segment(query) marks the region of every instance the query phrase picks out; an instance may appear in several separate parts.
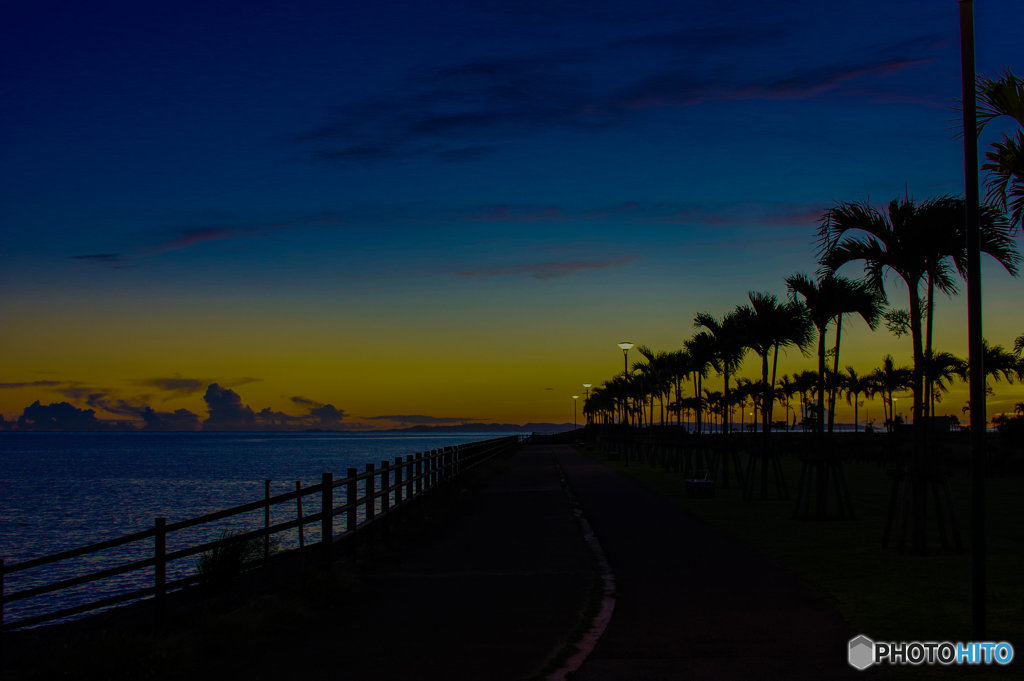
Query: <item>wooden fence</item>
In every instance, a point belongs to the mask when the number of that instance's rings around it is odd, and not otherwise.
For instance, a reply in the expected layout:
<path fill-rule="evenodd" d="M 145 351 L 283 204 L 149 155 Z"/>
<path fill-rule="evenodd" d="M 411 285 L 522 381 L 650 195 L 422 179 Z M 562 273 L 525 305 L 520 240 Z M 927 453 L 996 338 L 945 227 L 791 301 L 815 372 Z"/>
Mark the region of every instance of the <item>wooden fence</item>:
<path fill-rule="evenodd" d="M 323 473 L 319 484 L 303 488 L 297 481 L 295 491 L 270 496 L 270 480 L 265 481 L 264 499 L 169 524 L 165 518 L 155 518 L 153 528 L 58 553 L 7 565 L 0 558 L 0 631 L 32 626 L 143 598 L 152 598 L 156 617 L 162 617 L 168 593 L 200 582 L 197 570 L 184 577 L 167 581 L 167 567 L 169 563 L 210 551 L 223 543 L 223 537 L 172 551 L 167 551 L 167 538 L 173 533 L 263 509 L 263 527 L 231 536 L 231 541 L 263 540 L 263 559 L 253 564 L 260 564 L 270 558 L 271 539 L 275 534 L 297 529 L 299 549 L 305 547 L 304 528 L 312 523 L 320 526 L 320 558 L 327 565 L 335 559 L 334 542 L 354 537 L 385 517 L 494 456 L 511 451 L 521 440 L 518 435 L 464 444 L 384 461 L 378 466 L 367 464 L 363 473 L 351 467 L 344 478 L 335 481 L 331 473 Z M 4 620 L 4 606 L 9 603 L 139 571 L 152 568 L 153 582 L 151 586 L 132 589 L 87 602 L 9 621 Z M 141 542 L 151 542 L 151 557 L 9 593 L 4 592 L 4 576 Z M 290 502 L 295 504 L 295 518 L 271 525 L 271 507 Z M 320 495 L 320 512 L 303 515 L 302 500 L 309 495 Z M 344 516 L 344 528 L 334 526 L 336 516 Z"/>

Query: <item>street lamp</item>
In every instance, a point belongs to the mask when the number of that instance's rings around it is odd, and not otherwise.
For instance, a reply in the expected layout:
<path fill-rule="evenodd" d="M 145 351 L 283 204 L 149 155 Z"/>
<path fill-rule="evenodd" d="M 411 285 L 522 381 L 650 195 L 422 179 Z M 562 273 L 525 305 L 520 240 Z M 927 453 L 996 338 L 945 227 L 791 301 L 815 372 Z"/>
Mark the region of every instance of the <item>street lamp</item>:
<path fill-rule="evenodd" d="M 628 377 L 629 373 L 628 366 L 628 351 L 633 346 L 633 342 L 618 342 L 618 347 L 622 349 L 624 357 L 624 376 Z M 628 399 L 624 394 L 623 399 L 623 423 L 628 422 Z"/>
<path fill-rule="evenodd" d="M 577 427 L 577 409 L 576 407 L 579 395 L 572 395 L 573 402 L 574 406 L 574 432 Z"/>
<path fill-rule="evenodd" d="M 622 342 L 617 345 L 623 350 L 624 358 L 624 373 L 628 374 L 628 353 L 629 349 L 633 347 L 633 342 Z"/>

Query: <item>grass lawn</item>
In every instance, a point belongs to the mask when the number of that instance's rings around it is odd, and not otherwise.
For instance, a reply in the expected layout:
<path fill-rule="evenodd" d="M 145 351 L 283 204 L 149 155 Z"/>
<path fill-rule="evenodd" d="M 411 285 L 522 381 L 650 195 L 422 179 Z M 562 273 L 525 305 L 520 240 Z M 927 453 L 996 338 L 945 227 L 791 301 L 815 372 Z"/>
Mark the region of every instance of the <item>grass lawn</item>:
<path fill-rule="evenodd" d="M 780 458 L 792 500 L 743 500 L 739 489 L 718 489 L 712 498 L 687 497 L 681 475 L 640 463 L 612 460 L 596 450 L 587 450 L 614 469 L 654 489 L 710 523 L 740 537 L 803 578 L 840 611 L 854 630 L 875 640 L 972 641 L 970 594 L 969 480 L 966 471 L 953 471 L 950 483 L 954 506 L 965 545 L 964 554 L 914 556 L 881 549 L 881 541 L 892 482 L 885 469 L 874 463 L 847 462 L 844 467 L 856 515 L 856 520 L 800 521 L 792 519 L 801 461 L 792 455 Z M 988 640 L 1011 642 L 1019 658 L 1024 652 L 1024 477 L 994 476 L 987 481 L 988 567 Z M 1019 672 L 1022 663 L 1018 658 L 1009 670 L 990 667 L 877 667 L 883 678 L 927 678 L 1004 679 Z"/>

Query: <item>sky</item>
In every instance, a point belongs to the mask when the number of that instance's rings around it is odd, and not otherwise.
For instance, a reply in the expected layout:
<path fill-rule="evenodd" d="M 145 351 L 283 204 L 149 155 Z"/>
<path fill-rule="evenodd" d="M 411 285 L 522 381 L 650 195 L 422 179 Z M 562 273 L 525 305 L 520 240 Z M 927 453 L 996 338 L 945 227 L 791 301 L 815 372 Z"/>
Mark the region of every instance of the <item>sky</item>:
<path fill-rule="evenodd" d="M 262 423 L 351 428 L 454 423 L 570 421 L 582 383 L 600 384 L 622 368 L 619 340 L 671 351 L 692 335 L 695 313 L 725 314 L 755 290 L 785 296 L 785 276 L 816 271 L 814 230 L 823 211 L 839 202 L 962 194 L 963 160 L 956 101 L 960 93 L 958 2 L 909 0 L 734 2 L 562 0 L 379 2 L 66 3 L 41 0 L 8 8 L 0 25 L 0 325 L 0 415 L 14 421 L 34 401 L 94 410 L 96 418 L 185 427 Z M 1024 9 L 1018 0 L 980 0 L 975 6 L 978 72 L 1024 71 L 1018 36 Z M 1006 347 L 1024 330 L 1016 305 L 1023 284 L 988 262 L 984 271 L 985 334 Z M 888 353 L 909 365 L 911 341 L 846 323 L 842 361 L 868 372 Z M 939 302 L 936 348 L 967 356 L 963 295 Z M 988 412 L 1011 411 L 1024 389 L 997 383 Z M 780 372 L 811 369 L 816 361 L 795 351 L 782 358 Z M 891 280 L 890 301 L 905 308 L 906 290 Z M 966 390 L 956 389 L 943 407 L 957 414 Z M 753 356 L 742 373 L 759 371 Z"/>

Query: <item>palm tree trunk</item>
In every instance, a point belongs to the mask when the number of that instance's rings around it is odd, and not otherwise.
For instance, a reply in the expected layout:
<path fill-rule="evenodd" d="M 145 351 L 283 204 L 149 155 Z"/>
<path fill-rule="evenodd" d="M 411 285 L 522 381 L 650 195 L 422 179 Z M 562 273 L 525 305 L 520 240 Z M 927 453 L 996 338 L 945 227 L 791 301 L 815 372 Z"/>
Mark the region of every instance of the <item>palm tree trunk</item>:
<path fill-rule="evenodd" d="M 818 327 L 818 376 L 816 428 L 819 435 L 824 433 L 825 419 L 825 356 L 826 352 L 825 347 L 825 327 Z"/>
<path fill-rule="evenodd" d="M 762 394 L 761 416 L 763 432 L 766 436 L 770 426 L 770 388 L 768 384 L 768 352 L 767 348 L 762 356 L 762 384 L 763 389 Z"/>
<path fill-rule="evenodd" d="M 776 343 L 774 347 L 774 352 L 772 374 L 772 381 L 769 393 L 771 401 L 768 408 L 769 423 L 770 423 L 773 415 L 773 409 L 775 394 L 774 395 L 776 377 L 777 375 L 777 361 L 779 349 L 779 343 Z"/>
<path fill-rule="evenodd" d="M 838 376 L 839 356 L 842 320 L 843 314 L 837 315 L 836 336 L 834 350 L 834 358 L 832 379 L 833 383 L 829 391 L 829 409 L 828 432 L 832 433 L 834 429 L 836 398 L 838 387 Z"/>
<path fill-rule="evenodd" d="M 729 433 L 729 409 L 730 405 L 729 400 L 729 371 L 725 363 L 723 363 L 724 386 L 723 399 L 723 427 L 722 431 L 725 435 Z"/>
<path fill-rule="evenodd" d="M 924 401 L 925 411 L 929 417 L 934 415 L 934 406 L 932 397 L 934 392 L 932 358 L 933 320 L 934 298 L 934 281 L 930 272 L 928 276 L 927 287 L 925 344 L 924 355 L 926 360 L 925 373 L 925 390 Z"/>
<path fill-rule="evenodd" d="M 913 347 L 913 410 L 914 428 L 920 434 L 923 427 L 922 415 L 924 363 L 922 344 L 922 332 L 920 319 L 921 309 L 920 299 L 916 289 L 917 283 L 910 287 L 910 301 L 911 331 Z"/>

